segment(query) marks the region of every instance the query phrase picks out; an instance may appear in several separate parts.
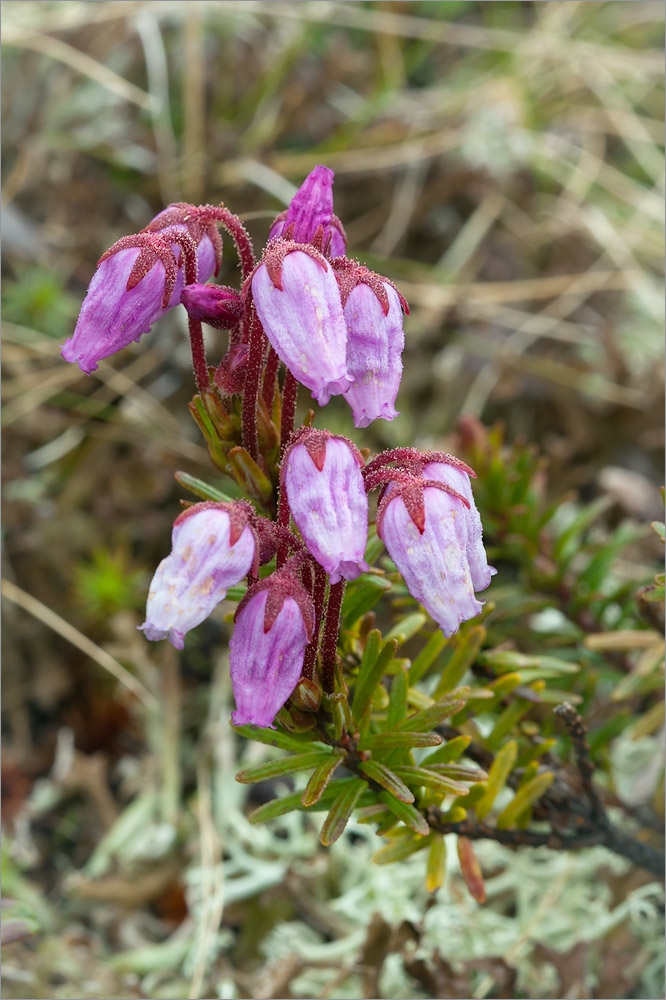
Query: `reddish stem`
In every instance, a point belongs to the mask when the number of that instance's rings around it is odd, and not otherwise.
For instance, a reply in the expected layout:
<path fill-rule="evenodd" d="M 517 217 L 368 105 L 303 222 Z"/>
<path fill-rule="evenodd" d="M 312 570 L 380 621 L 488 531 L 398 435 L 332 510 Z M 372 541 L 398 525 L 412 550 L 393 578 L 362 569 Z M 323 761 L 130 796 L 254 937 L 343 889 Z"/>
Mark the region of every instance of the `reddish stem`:
<path fill-rule="evenodd" d="M 262 396 L 269 415 L 273 413 L 272 412 L 279 362 L 279 358 L 272 347 L 270 347 L 264 371 L 264 375 L 262 387 Z"/>
<path fill-rule="evenodd" d="M 192 355 L 194 373 L 197 386 L 198 392 L 201 393 L 210 386 L 210 382 L 203 336 L 202 325 L 200 321 L 195 319 L 188 312 L 188 324 Z"/>
<path fill-rule="evenodd" d="M 298 382 L 293 374 L 287 368 L 284 382 L 281 415 L 281 430 L 280 443 L 281 453 L 283 453 L 293 432 L 294 427 L 296 406 L 298 390 Z"/>
<path fill-rule="evenodd" d="M 283 530 L 288 530 L 290 518 L 290 510 L 285 487 L 282 485 L 279 490 L 278 511 L 278 527 Z M 286 560 L 288 547 L 285 541 L 281 538 L 278 542 L 276 561 L 276 568 L 283 566 Z"/>
<path fill-rule="evenodd" d="M 208 388 L 210 383 L 201 321 L 192 317 L 188 311 L 188 325 L 195 378 L 199 394 Z M 185 285 L 193 284 L 197 282 L 198 273 L 197 246 L 188 232 L 169 228 L 162 232 L 162 237 L 180 246 L 182 253 L 182 264 L 184 271 Z"/>
<path fill-rule="evenodd" d="M 249 352 L 242 401 L 242 444 L 255 461 L 259 454 L 258 446 L 256 406 L 263 364 L 265 341 L 265 336 L 259 320 L 252 305 L 249 321 Z"/>
<path fill-rule="evenodd" d="M 340 614 L 346 583 L 344 579 L 330 587 L 322 645 L 322 683 L 324 691 L 328 693 L 333 693 L 335 689 L 335 670 L 340 622 Z"/>
<path fill-rule="evenodd" d="M 238 216 L 233 213 L 223 205 L 207 205 L 203 207 L 208 215 L 218 221 L 226 230 L 232 238 L 238 251 L 243 281 L 249 276 L 256 264 L 252 243 L 246 229 Z"/>
<path fill-rule="evenodd" d="M 316 672 L 316 660 L 323 617 L 326 587 L 327 575 L 323 568 L 317 562 L 314 566 L 314 585 L 312 589 L 315 612 L 315 627 L 312 639 L 305 652 L 303 675 L 313 680 Z"/>

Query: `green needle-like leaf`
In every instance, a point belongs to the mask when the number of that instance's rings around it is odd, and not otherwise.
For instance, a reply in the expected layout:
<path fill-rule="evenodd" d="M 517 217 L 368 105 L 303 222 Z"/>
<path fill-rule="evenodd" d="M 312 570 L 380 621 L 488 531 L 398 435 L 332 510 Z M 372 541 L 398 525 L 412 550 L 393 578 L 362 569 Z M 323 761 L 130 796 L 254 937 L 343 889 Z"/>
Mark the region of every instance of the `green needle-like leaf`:
<path fill-rule="evenodd" d="M 324 760 L 316 769 L 311 776 L 301 797 L 301 801 L 304 806 L 309 807 L 319 801 L 331 778 L 336 769 L 342 762 L 346 755 L 345 751 L 341 750 L 335 752 L 328 760 Z"/>
<path fill-rule="evenodd" d="M 430 846 L 435 836 L 432 832 L 425 836 L 410 834 L 406 836 L 392 837 L 390 843 L 379 850 L 372 857 L 373 862 L 380 865 L 392 863 L 403 860 L 415 853 Z"/>
<path fill-rule="evenodd" d="M 464 753 L 471 741 L 471 736 L 463 735 L 448 741 L 422 761 L 422 766 L 430 766 L 434 764 L 443 764 L 454 761 Z"/>
<path fill-rule="evenodd" d="M 476 814 L 479 819 L 483 819 L 489 812 L 497 796 L 505 785 L 516 759 L 517 753 L 517 745 L 515 741 L 510 741 L 498 752 L 493 763 L 490 768 L 486 791 L 476 805 Z"/>
<path fill-rule="evenodd" d="M 335 842 L 343 832 L 356 805 L 367 786 L 366 782 L 361 779 L 353 779 L 340 792 L 334 800 L 329 812 L 322 826 L 320 833 L 320 841 L 325 846 L 329 846 Z M 335 783 L 334 787 L 342 783 Z"/>
<path fill-rule="evenodd" d="M 317 744 L 306 733 L 303 738 L 293 735 L 288 735 L 273 729 L 255 726 L 250 724 L 238 726 L 231 724 L 231 728 L 242 737 L 292 752 L 304 752 L 307 748 L 324 750 L 323 745 Z"/>
<path fill-rule="evenodd" d="M 414 795 L 395 773 L 382 764 L 375 761 L 364 761 L 359 764 L 360 770 L 370 778 L 382 786 L 398 799 L 405 803 L 410 803 L 414 801 Z"/>
<path fill-rule="evenodd" d="M 439 629 L 428 638 L 428 642 L 413 661 L 410 670 L 410 685 L 415 685 L 421 677 L 425 674 L 435 661 L 449 641 Z"/>
<path fill-rule="evenodd" d="M 196 496 L 204 500 L 210 500 L 220 502 L 231 502 L 233 498 L 230 497 L 221 491 L 202 480 L 194 476 L 182 471 L 177 471 L 174 477 L 179 484 L 185 489 Z"/>
<path fill-rule="evenodd" d="M 497 818 L 497 829 L 506 829 L 511 827 L 520 819 L 521 815 L 539 799 L 551 785 L 555 776 L 553 772 L 538 774 L 519 789 L 512 800 Z"/>
<path fill-rule="evenodd" d="M 381 634 L 376 630 L 372 630 L 368 637 L 364 654 L 360 667 L 352 702 L 352 717 L 355 722 L 359 722 L 370 705 L 374 692 L 381 681 L 391 660 L 395 654 L 397 643 L 396 639 L 386 641 L 377 655 L 376 651 Z"/>
<path fill-rule="evenodd" d="M 381 792 L 378 797 L 390 811 L 408 827 L 423 836 L 427 835 L 430 829 L 428 824 L 421 812 L 412 805 L 401 801 L 388 792 Z"/>
<path fill-rule="evenodd" d="M 444 699 L 416 714 L 409 716 L 394 728 L 398 731 L 426 732 L 435 729 L 441 722 L 460 711 L 465 705 L 465 701 L 461 699 Z"/>
<path fill-rule="evenodd" d="M 469 629 L 458 641 L 457 647 L 446 666 L 432 696 L 438 701 L 447 692 L 452 690 L 459 684 L 463 677 L 474 661 L 486 636 L 486 629 L 480 624 Z"/>
<path fill-rule="evenodd" d="M 359 750 L 376 750 L 404 748 L 439 746 L 442 742 L 442 738 L 437 733 L 391 732 L 368 735 L 361 738 L 359 745 Z"/>
<path fill-rule="evenodd" d="M 240 771 L 236 774 L 236 781 L 249 784 L 271 779 L 291 774 L 314 767 L 318 767 L 322 763 L 330 761 L 331 755 L 330 751 L 314 751 L 294 755 L 278 760 L 268 762 Z"/>
<path fill-rule="evenodd" d="M 395 767 L 395 772 L 398 777 L 411 785 L 418 787 L 422 785 L 444 794 L 467 795 L 469 790 L 467 785 L 446 776 L 423 767 L 402 765 Z"/>

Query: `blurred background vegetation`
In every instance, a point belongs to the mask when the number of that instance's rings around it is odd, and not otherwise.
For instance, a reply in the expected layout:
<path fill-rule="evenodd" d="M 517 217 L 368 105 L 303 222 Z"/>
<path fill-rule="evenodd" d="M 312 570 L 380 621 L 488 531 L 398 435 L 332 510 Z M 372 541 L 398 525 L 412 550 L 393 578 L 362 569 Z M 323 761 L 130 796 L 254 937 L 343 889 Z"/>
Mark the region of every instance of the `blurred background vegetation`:
<path fill-rule="evenodd" d="M 214 2 L 6 0 L 2 5 L 3 399 L 4 465 L 3 890 L 12 899 L 3 954 L 5 997 L 650 997 L 663 995 L 662 898 L 653 877 L 598 848 L 572 855 L 479 844 L 489 899 L 482 907 L 467 895 L 453 857 L 445 887 L 428 896 L 419 854 L 390 868 L 368 864 L 381 841 L 358 823 L 330 851 L 320 847 L 310 817 L 292 813 L 275 826 L 249 827 L 246 809 L 281 791 L 236 785 L 237 767 L 261 761 L 264 748 L 239 742 L 227 727 L 231 698 L 226 668 L 227 604 L 193 634 L 180 660 L 171 648 L 149 647 L 137 632 L 149 577 L 166 551 L 180 496 L 174 470 L 208 478 L 210 465 L 186 406 L 193 388 L 183 317 L 173 312 L 148 336 L 86 377 L 59 357 L 99 255 L 118 237 L 139 230 L 169 201 L 224 201 L 244 218 L 258 249 L 300 180 L 319 161 L 335 169 L 336 210 L 347 228 L 350 252 L 396 282 L 411 304 L 398 419 L 351 435 L 364 447 L 412 444 L 461 452 L 480 466 L 479 498 L 490 542 L 504 567 L 488 596 L 499 610 L 489 617 L 495 643 L 569 646 L 582 666 L 566 693 L 582 707 L 608 788 L 658 833 L 663 796 L 660 605 L 635 594 L 652 580 L 664 548 L 649 522 L 663 520 L 663 5 L 649 0 L 602 2 Z M 529 599 L 543 583 L 546 555 L 575 569 L 574 592 L 563 576 L 547 607 Z M 349 410 L 335 399 L 317 421 L 350 435 Z M 226 241 L 223 282 L 237 283 L 233 249 Z M 538 610 L 542 639 L 524 639 Z M 211 331 L 211 355 L 222 354 L 221 334 Z M 556 552 L 540 544 L 547 520 Z"/>

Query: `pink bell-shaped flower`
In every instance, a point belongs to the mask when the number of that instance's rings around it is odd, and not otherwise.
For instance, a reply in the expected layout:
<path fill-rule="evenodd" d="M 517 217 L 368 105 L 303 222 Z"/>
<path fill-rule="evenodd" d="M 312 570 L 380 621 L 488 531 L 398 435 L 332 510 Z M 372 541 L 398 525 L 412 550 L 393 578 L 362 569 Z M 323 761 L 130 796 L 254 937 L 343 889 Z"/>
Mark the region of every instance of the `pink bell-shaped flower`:
<path fill-rule="evenodd" d="M 252 568 L 258 566 L 258 554 L 255 534 L 249 522 L 245 505 L 204 502 L 186 509 L 175 521 L 172 534 L 172 552 L 159 565 L 150 587 L 145 622 L 140 628 L 149 640 L 168 639 L 176 649 L 183 649 L 185 634 L 205 620 L 224 597 L 229 587 L 239 583 Z"/>
<path fill-rule="evenodd" d="M 290 572 L 287 564 L 283 569 L 274 573 L 251 588 L 240 603 L 235 616 L 235 627 L 230 643 L 230 670 L 236 709 L 232 714 L 232 722 L 237 725 L 252 724 L 263 727 L 272 727 L 275 716 L 291 694 L 301 675 L 306 645 L 312 637 L 314 625 L 314 607 L 308 592 Z"/>
<path fill-rule="evenodd" d="M 340 221 L 333 213 L 333 198 L 332 189 L 334 172 L 325 166 L 317 165 L 306 178 L 292 199 L 287 210 L 279 215 L 274 222 L 269 233 L 269 240 L 282 236 L 299 243 L 311 243 L 330 257 L 344 255 L 346 247 L 346 237 Z"/>
<path fill-rule="evenodd" d="M 354 381 L 344 398 L 352 408 L 356 428 L 364 428 L 377 418 L 392 420 L 398 413 L 394 406 L 402 375 L 402 353 L 404 346 L 402 311 L 408 312 L 407 303 L 390 281 L 351 260 L 342 257 L 333 263 L 340 287 L 347 332 L 347 368 Z"/>
<path fill-rule="evenodd" d="M 333 436 L 327 431 L 304 429 L 288 449 L 282 462 L 281 485 L 285 490 L 292 515 L 309 551 L 330 576 L 331 585 L 343 579 L 353 580 L 369 568 L 363 557 L 367 542 L 368 520 L 368 502 L 361 472 L 364 460 L 357 448 L 345 438 Z"/>
<path fill-rule="evenodd" d="M 402 495 L 393 497 L 385 508 L 381 529 L 384 542 L 409 591 L 425 608 L 447 637 L 455 633 L 462 622 L 474 617 L 482 611 L 482 605 L 476 598 L 465 551 L 461 545 L 457 521 L 464 517 L 460 501 L 438 490 L 426 488 L 423 492 L 425 515 L 423 530 L 414 521 Z"/>
<path fill-rule="evenodd" d="M 101 257 L 85 297 L 73 335 L 63 344 L 62 355 L 66 361 L 78 364 L 82 371 L 89 374 L 97 369 L 98 362 L 136 341 L 151 328 L 152 324 L 180 301 L 185 282 L 184 269 L 179 263 L 182 250 L 178 243 L 171 243 L 162 233 L 172 219 L 182 219 L 186 208 L 192 213 L 198 211 L 191 206 L 171 206 L 154 220 L 142 233 L 122 238 Z M 212 276 L 219 262 L 219 235 L 211 222 L 193 227 L 196 235 L 192 237 L 196 246 L 198 278 L 203 282 Z M 177 232 L 190 232 L 187 221 L 172 225 Z"/>
<path fill-rule="evenodd" d="M 486 552 L 483 543 L 483 529 L 480 515 L 475 504 L 469 475 L 462 469 L 443 462 L 431 462 L 424 466 L 422 473 L 424 479 L 436 480 L 452 488 L 465 497 L 469 503 L 469 509 L 461 505 L 463 517 L 456 518 L 469 567 L 471 579 L 475 591 L 483 591 L 489 586 L 492 577 L 498 571 L 488 564 Z"/>
<path fill-rule="evenodd" d="M 320 405 L 325 405 L 331 396 L 346 392 L 352 380 L 347 371 L 346 360 L 346 328 L 337 281 L 329 263 L 324 256 L 308 244 L 299 244 L 279 239 L 269 242 L 262 262 L 255 270 L 251 285 L 254 304 L 265 333 L 276 353 L 298 380 L 312 391 L 312 395 Z"/>
<path fill-rule="evenodd" d="M 480 614 L 482 603 L 475 597 L 475 590 L 486 589 L 494 570 L 488 566 L 481 542 L 481 526 L 469 483 L 469 475 L 474 472 L 458 459 L 440 452 L 421 453 L 411 447 L 383 453 L 364 468 L 366 490 L 383 485 L 377 513 L 377 528 L 410 593 L 421 603 L 447 636 L 454 634 L 461 623 Z M 388 468 L 388 463 L 401 462 L 399 468 Z"/>

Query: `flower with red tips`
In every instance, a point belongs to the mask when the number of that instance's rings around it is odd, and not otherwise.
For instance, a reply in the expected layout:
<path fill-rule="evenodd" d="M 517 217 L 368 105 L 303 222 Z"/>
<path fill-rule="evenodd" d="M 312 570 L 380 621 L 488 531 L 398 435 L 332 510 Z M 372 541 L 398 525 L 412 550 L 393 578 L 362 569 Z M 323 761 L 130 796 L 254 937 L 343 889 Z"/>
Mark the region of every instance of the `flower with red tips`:
<path fill-rule="evenodd" d="M 168 639 L 176 649 L 183 649 L 184 635 L 203 621 L 224 598 L 229 587 L 239 583 L 253 567 L 257 568 L 259 556 L 255 533 L 250 523 L 251 508 L 245 503 L 203 502 L 188 508 L 174 522 L 172 537 L 172 552 L 159 565 L 150 587 L 145 622 L 140 628 L 149 640 Z"/>
<path fill-rule="evenodd" d="M 251 587 L 239 605 L 234 619 L 235 627 L 230 643 L 230 670 L 236 709 L 231 719 L 236 725 L 251 724 L 272 728 L 274 717 L 287 700 L 300 678 L 306 646 L 314 632 L 314 605 L 306 590 L 293 574 L 288 563 L 283 568 Z"/>
<path fill-rule="evenodd" d="M 404 346 L 402 310 L 408 313 L 407 302 L 389 280 L 346 258 L 341 258 L 333 262 L 340 289 L 347 332 L 347 368 L 354 382 L 344 397 L 353 411 L 356 428 L 366 427 L 375 419 L 393 420 L 398 414 L 394 406 L 402 375 L 402 353 Z"/>
<path fill-rule="evenodd" d="M 196 254 L 198 277 L 204 282 L 215 272 L 219 259 L 219 235 L 215 229 L 218 243 L 211 236 L 210 226 L 190 224 L 187 209 L 193 215 L 198 211 L 191 206 L 171 206 L 156 217 L 142 233 L 122 238 L 101 257 L 82 306 L 73 336 L 62 346 L 62 355 L 68 362 L 77 363 L 87 375 L 96 370 L 100 361 L 136 341 L 149 330 L 154 322 L 179 303 L 185 280 L 180 241 L 174 235 L 191 241 Z M 191 236 L 192 225 L 197 236 Z M 171 219 L 181 220 L 172 225 Z"/>
<path fill-rule="evenodd" d="M 348 440 L 325 431 L 308 428 L 301 432 L 286 451 L 281 468 L 281 485 L 285 490 L 292 515 L 309 551 L 330 576 L 331 585 L 342 579 L 353 580 L 369 568 L 363 557 L 367 542 L 368 518 L 368 503 L 361 472 L 364 460 L 357 448 Z"/>
<path fill-rule="evenodd" d="M 262 261 L 256 269 L 251 282 L 252 295 L 257 314 L 267 337 L 276 353 L 298 380 L 312 390 L 312 395 L 320 405 L 325 405 L 331 396 L 346 392 L 352 380 L 347 371 L 346 360 L 346 329 L 337 281 L 329 263 L 322 254 L 310 245 L 279 239 L 269 242 Z"/>
<path fill-rule="evenodd" d="M 478 550 L 481 537 L 477 534 L 480 524 L 469 486 L 469 474 L 473 472 L 460 461 L 442 453 L 420 453 L 413 449 L 397 449 L 377 458 L 365 468 L 366 489 L 384 484 L 378 508 L 377 528 L 410 593 L 422 604 L 447 637 L 455 633 L 461 623 L 479 614 L 482 608 L 474 593 L 488 586 L 492 572 Z M 388 462 L 401 461 L 402 468 L 388 468 Z M 434 474 L 426 476 L 425 469 Z"/>
<path fill-rule="evenodd" d="M 474 501 L 469 474 L 463 469 L 444 462 L 433 461 L 424 465 L 422 475 L 424 479 L 437 480 L 456 490 L 466 498 L 469 504 L 468 508 L 463 509 L 463 519 L 458 518 L 458 525 L 461 531 L 461 541 L 464 547 L 474 591 L 483 591 L 489 586 L 492 577 L 498 571 L 488 564 L 487 557 L 483 543 L 483 529 L 481 519 Z"/>

